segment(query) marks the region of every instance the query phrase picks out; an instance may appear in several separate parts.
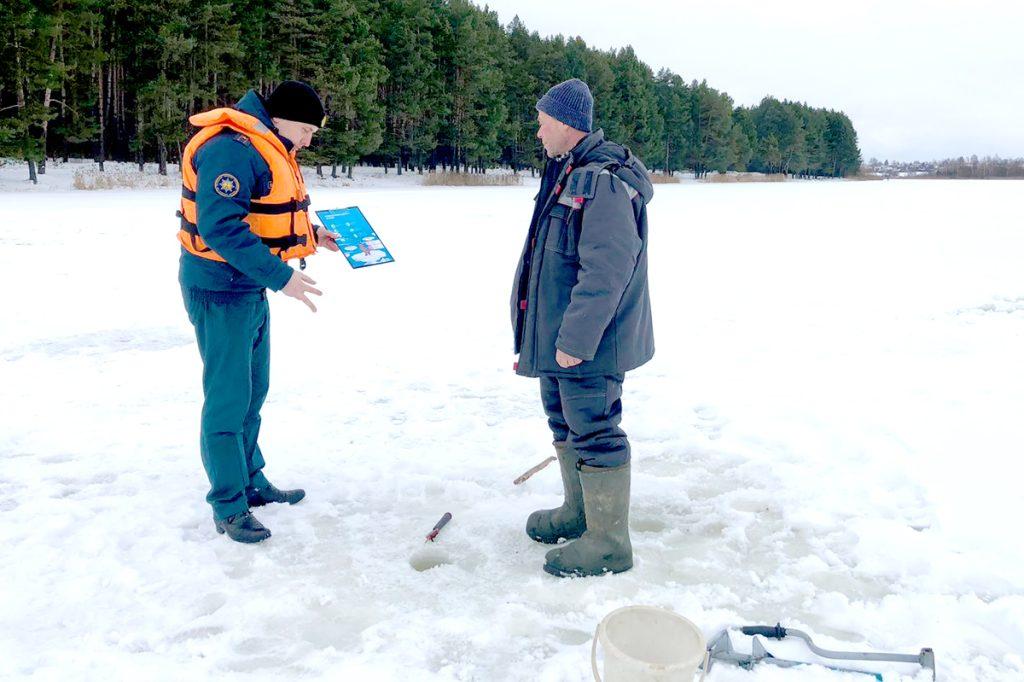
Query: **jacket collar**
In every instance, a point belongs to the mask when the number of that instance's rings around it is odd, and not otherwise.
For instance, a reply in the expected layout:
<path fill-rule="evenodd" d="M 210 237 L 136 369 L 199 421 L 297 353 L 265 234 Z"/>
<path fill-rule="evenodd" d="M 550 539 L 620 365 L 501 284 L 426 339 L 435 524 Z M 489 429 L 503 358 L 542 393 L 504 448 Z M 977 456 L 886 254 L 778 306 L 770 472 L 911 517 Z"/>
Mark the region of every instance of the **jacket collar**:
<path fill-rule="evenodd" d="M 294 146 L 292 142 L 280 134 L 278 130 L 274 125 L 271 117 L 266 107 L 266 100 L 254 90 L 249 90 L 239 101 L 235 106 L 236 109 L 253 116 L 258 119 L 271 130 L 284 146 L 286 151 L 291 152 Z"/>
<path fill-rule="evenodd" d="M 550 160 L 558 165 L 559 171 L 552 187 L 545 199 L 543 205 L 538 215 L 545 215 L 557 200 L 559 187 L 564 182 L 566 177 L 571 170 L 583 165 L 588 155 L 605 141 L 603 130 L 600 129 L 589 134 L 581 140 L 572 150 L 562 157 L 557 157 Z"/>
<path fill-rule="evenodd" d="M 605 142 L 605 138 L 603 129 L 599 129 L 585 136 L 569 153 L 568 158 L 574 168 L 579 167 L 591 152 Z"/>

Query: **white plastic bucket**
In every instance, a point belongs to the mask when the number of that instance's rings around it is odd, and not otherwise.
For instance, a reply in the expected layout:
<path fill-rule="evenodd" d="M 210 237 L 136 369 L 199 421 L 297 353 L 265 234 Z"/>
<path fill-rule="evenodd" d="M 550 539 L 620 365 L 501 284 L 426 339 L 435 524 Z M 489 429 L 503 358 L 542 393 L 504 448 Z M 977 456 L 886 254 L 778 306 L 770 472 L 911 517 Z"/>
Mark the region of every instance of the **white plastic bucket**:
<path fill-rule="evenodd" d="M 597 625 L 592 647 L 592 667 L 596 682 L 691 682 L 699 664 L 705 659 L 706 645 L 702 631 L 691 621 L 669 610 L 651 606 L 626 606 L 610 613 Z M 597 649 L 599 640 L 604 650 L 604 677 L 598 672 Z"/>

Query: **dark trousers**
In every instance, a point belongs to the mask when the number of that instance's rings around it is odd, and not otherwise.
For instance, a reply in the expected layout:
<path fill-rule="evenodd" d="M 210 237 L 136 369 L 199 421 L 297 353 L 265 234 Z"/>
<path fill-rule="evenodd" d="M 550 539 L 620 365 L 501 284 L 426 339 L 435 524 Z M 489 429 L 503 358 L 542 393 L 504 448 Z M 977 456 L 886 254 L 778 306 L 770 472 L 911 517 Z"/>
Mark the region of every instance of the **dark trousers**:
<path fill-rule="evenodd" d="M 216 293 L 192 288 L 182 288 L 185 308 L 194 327 L 203 365 L 204 402 L 202 411 L 200 435 L 201 456 L 211 487 L 206 499 L 212 505 L 215 518 L 222 519 L 247 510 L 246 488 L 264 488 L 268 483 L 262 472 L 265 462 L 257 442 L 261 421 L 260 414 L 269 386 L 270 341 L 269 310 L 265 292 L 232 295 L 228 298 Z"/>
<path fill-rule="evenodd" d="M 544 375 L 540 377 L 541 396 L 544 409 L 555 441 L 566 441 L 576 452 L 582 464 L 594 467 L 617 467 L 630 461 L 630 447 L 625 432 L 619 427 L 622 411 L 621 399 L 624 374 L 581 378 Z"/>

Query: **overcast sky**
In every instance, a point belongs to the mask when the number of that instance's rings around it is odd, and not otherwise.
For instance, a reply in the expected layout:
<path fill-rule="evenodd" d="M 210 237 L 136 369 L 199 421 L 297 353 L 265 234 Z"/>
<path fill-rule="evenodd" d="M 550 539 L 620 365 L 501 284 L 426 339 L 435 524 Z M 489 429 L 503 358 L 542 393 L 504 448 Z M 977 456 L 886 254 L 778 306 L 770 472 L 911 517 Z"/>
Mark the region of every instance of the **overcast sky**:
<path fill-rule="evenodd" d="M 532 32 L 581 36 L 591 46 L 603 49 L 631 45 L 651 69 L 669 68 L 689 81 L 695 78 L 731 95 L 737 105 L 754 105 L 766 94 L 846 112 L 854 123 L 864 159 L 927 160 L 973 154 L 1024 157 L 1024 1 L 952 0 L 849 0 L 842 2 L 792 0 L 676 1 L 630 0 L 497 0 L 488 3 L 506 26 L 517 13 Z"/>

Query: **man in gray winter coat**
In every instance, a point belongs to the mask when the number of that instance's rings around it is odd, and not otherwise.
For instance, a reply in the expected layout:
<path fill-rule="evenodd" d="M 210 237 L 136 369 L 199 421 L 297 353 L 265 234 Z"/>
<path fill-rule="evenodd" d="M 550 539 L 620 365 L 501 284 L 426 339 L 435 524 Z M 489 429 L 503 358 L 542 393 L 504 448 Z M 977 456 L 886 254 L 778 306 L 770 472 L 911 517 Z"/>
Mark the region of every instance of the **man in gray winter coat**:
<path fill-rule="evenodd" d="M 539 133 L 548 158 L 529 231 L 513 284 L 511 307 L 518 375 L 540 378 L 541 395 L 561 469 L 565 500 L 560 508 L 535 512 L 527 520 L 527 535 L 540 542 L 554 544 L 563 538 L 575 541 L 547 552 L 544 570 L 560 577 L 626 572 L 633 564 L 628 528 L 631 447 L 620 426 L 622 385 L 625 372 L 645 364 L 655 353 L 647 276 L 647 204 L 654 193 L 645 167 L 628 149 L 604 139 L 603 130 L 592 131 L 593 98 L 587 85 L 576 78 L 553 87 L 537 102 Z"/>

